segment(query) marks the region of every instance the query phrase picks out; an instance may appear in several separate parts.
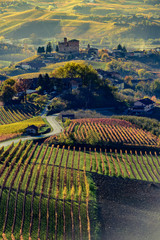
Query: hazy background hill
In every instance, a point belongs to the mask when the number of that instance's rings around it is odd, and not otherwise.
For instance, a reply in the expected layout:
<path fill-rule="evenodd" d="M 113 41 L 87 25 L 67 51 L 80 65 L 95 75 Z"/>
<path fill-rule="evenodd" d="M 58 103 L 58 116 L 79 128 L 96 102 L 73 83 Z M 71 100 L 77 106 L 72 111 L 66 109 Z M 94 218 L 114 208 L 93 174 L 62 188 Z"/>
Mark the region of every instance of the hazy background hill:
<path fill-rule="evenodd" d="M 24 0 L 6 1 L 0 1 L 0 32 L 1 40 L 8 39 L 34 45 L 43 44 L 49 40 L 55 42 L 61 39 L 65 36 L 69 38 L 77 38 L 81 40 L 81 46 L 85 45 L 88 41 L 92 44 L 101 47 L 112 47 L 119 43 L 124 43 L 130 47 L 141 48 L 154 46 L 160 42 L 160 19 L 159 15 L 160 11 L 160 0 L 139 0 L 135 1 L 127 0 L 63 0 L 55 1 L 45 0 L 41 1 L 35 0 Z"/>

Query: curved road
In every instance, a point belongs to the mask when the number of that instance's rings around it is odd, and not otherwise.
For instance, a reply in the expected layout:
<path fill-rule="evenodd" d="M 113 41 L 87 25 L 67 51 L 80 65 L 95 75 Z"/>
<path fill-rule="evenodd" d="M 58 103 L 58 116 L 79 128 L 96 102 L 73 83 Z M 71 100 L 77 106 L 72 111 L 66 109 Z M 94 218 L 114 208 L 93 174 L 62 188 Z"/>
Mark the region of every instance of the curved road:
<path fill-rule="evenodd" d="M 45 116 L 46 111 L 43 111 L 43 114 L 41 114 L 42 118 L 46 118 L 49 123 L 53 129 L 52 132 L 45 134 L 40 135 L 32 137 L 33 136 L 29 136 L 23 137 L 23 136 L 17 139 L 14 139 L 3 142 L 0 143 L 0 147 L 3 146 L 7 146 L 11 144 L 12 142 L 16 143 L 20 141 L 21 140 L 27 140 L 38 139 L 53 136 L 51 135 L 57 134 L 63 131 L 63 129 L 56 120 L 56 118 L 58 115 L 59 114 L 55 114 L 51 116 Z"/>
<path fill-rule="evenodd" d="M 56 113 L 51 116 L 46 116 L 48 107 L 49 105 L 55 97 L 54 97 L 50 100 L 49 100 L 44 109 L 40 115 L 42 118 L 46 118 L 46 119 L 51 126 L 53 130 L 49 133 L 36 136 L 32 137 L 33 136 L 26 136 L 15 139 L 5 141 L 0 143 L 0 147 L 3 146 L 7 146 L 14 142 L 14 143 L 18 143 L 21 140 L 25 141 L 26 140 L 31 140 L 43 138 L 49 137 L 55 134 L 57 134 L 63 131 L 63 129 L 60 125 L 56 120 L 56 118 L 59 114 L 60 113 Z M 58 96 L 60 96 L 59 94 Z"/>

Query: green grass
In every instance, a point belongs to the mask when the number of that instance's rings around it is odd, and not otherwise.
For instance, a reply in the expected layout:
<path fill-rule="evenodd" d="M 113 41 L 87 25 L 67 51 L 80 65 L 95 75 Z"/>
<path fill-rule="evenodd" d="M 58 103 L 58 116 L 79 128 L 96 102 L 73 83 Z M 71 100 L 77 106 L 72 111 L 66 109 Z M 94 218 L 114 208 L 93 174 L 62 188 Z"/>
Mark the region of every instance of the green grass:
<path fill-rule="evenodd" d="M 53 129 L 49 123 L 46 118 L 43 118 L 43 120 L 45 124 L 45 126 L 41 127 L 39 131 L 40 134 L 43 134 L 46 130 L 50 129 L 51 132 Z"/>

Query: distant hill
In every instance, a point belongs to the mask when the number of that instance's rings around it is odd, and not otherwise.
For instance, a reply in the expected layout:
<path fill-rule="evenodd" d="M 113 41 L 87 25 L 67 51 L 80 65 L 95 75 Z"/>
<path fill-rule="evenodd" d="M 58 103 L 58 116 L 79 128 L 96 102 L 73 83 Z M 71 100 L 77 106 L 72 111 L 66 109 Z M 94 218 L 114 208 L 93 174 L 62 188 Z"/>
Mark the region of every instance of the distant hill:
<path fill-rule="evenodd" d="M 22 1 L 16 0 L 18 1 L 1 1 L 0 6 L 1 18 L 2 20 L 0 24 L 0 35 L 9 38 L 17 39 L 30 38 L 30 35 L 34 33 L 37 37 L 45 40 L 49 40 L 53 38 L 58 40 L 66 36 L 69 38 L 77 38 L 84 41 L 89 41 L 90 43 L 98 45 L 102 47 L 107 46 L 113 46 L 120 42 L 132 45 L 139 45 L 139 38 L 146 41 L 145 45 L 150 44 L 149 39 L 158 40 L 159 38 L 159 29 L 160 25 L 159 14 L 159 9 L 156 4 L 159 1 L 146 1 L 140 0 L 136 1 L 126 0 L 128 1 L 100 0 L 63 0 L 55 1 L 45 0 L 41 1 L 35 0 Z"/>

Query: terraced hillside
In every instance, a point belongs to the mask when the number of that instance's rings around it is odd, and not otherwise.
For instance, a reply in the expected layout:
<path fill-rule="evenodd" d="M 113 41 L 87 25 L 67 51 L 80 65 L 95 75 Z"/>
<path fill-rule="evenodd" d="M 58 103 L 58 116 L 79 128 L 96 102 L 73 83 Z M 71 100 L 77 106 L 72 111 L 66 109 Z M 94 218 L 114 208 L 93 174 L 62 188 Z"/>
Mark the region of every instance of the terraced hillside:
<path fill-rule="evenodd" d="M 33 142 L 20 142 L 16 145 L 12 145 L 4 149 L 0 148 L 0 233 L 4 239 L 8 239 L 12 238 L 19 239 L 21 235 L 25 239 L 92 239 L 97 239 L 100 232 L 100 227 L 97 213 L 96 192 L 95 184 L 93 180 L 96 176 L 105 175 L 112 177 L 114 176 L 158 183 L 160 182 L 160 156 L 158 152 L 140 152 L 114 151 L 111 149 L 102 150 L 90 149 L 63 148 L 46 145 L 33 144 Z M 94 178 L 92 178 L 93 172 Z"/>

